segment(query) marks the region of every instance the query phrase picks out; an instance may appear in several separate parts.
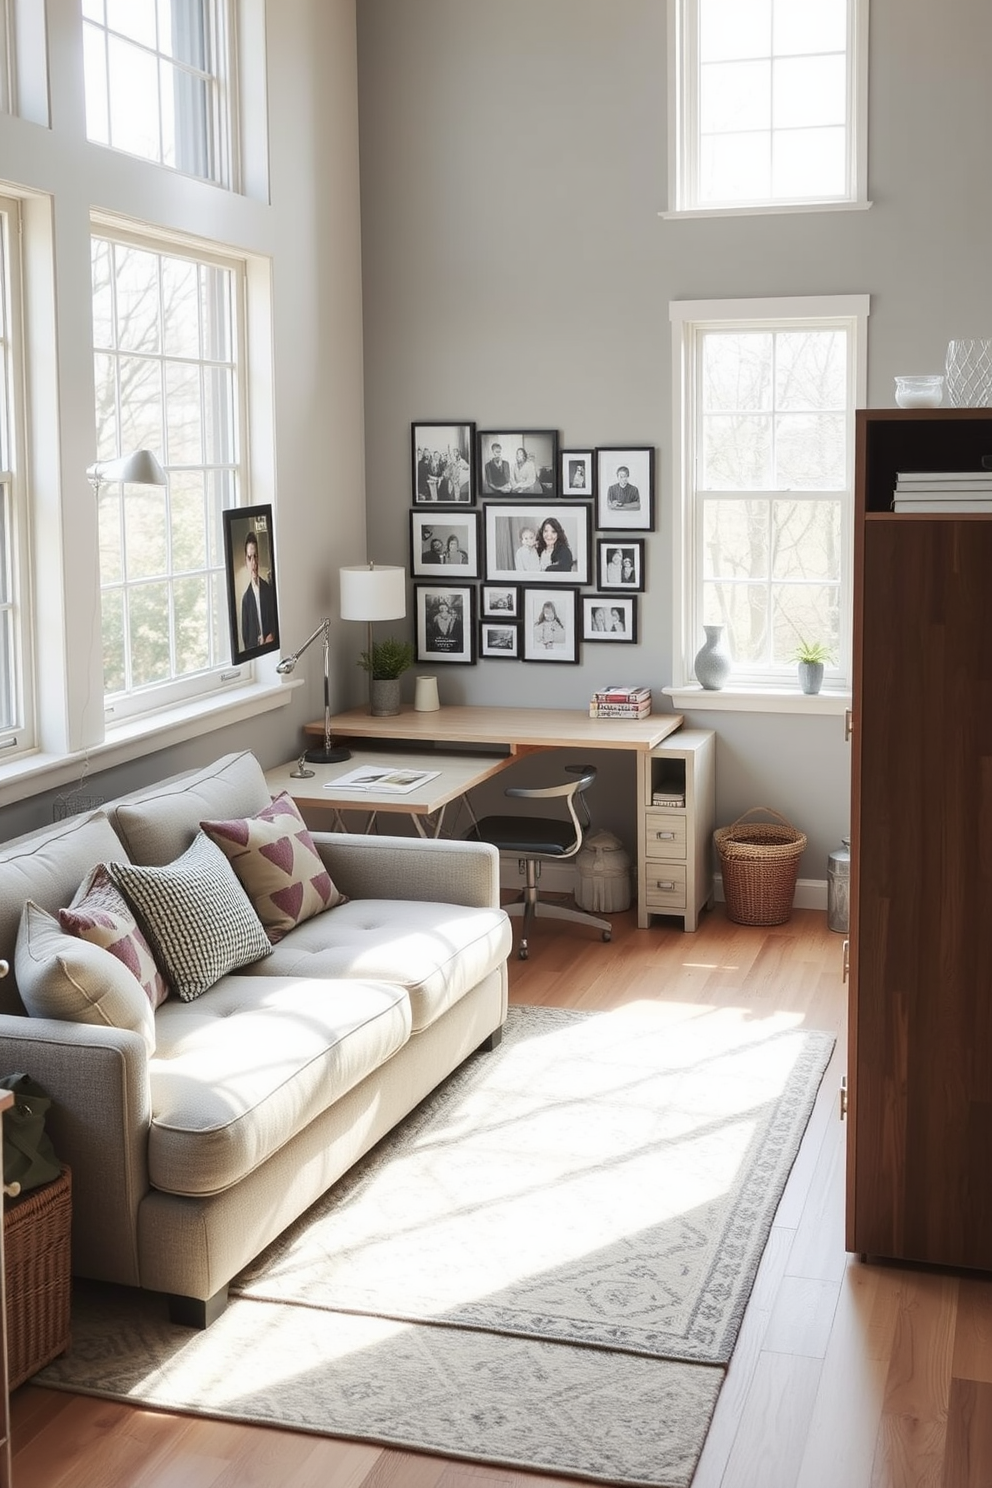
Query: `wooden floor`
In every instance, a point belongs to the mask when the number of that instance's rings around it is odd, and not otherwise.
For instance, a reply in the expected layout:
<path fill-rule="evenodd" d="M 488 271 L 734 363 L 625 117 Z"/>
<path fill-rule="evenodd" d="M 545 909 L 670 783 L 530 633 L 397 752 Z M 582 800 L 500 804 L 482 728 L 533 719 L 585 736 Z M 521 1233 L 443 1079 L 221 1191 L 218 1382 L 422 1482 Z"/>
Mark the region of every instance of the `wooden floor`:
<path fill-rule="evenodd" d="M 530 960 L 510 963 L 512 1001 L 602 1010 L 639 998 L 742 1008 L 759 1018 L 784 1009 L 811 1027 L 835 1031 L 838 1045 L 772 1233 L 692 1488 L 989 1488 L 992 1483 L 992 1281 L 858 1262 L 843 1246 L 844 1127 L 837 1113 L 844 1058 L 845 993 L 840 979 L 841 937 L 827 930 L 823 913 L 797 910 L 789 924 L 769 930 L 733 926 L 719 905 L 690 936 L 668 921 L 638 932 L 631 915 L 618 916 L 611 946 L 576 928 L 542 921 L 532 937 Z M 581 1488 L 573 1480 L 461 1463 L 332 1439 L 174 1416 L 24 1386 L 13 1395 L 14 1488 L 554 1488 Z"/>

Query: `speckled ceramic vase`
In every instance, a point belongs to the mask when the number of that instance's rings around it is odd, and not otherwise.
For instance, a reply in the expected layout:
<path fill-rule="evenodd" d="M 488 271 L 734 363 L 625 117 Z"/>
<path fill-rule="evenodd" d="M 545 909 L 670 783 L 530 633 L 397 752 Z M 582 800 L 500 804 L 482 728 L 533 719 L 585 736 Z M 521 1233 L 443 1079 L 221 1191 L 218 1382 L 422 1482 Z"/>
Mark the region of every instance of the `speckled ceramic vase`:
<path fill-rule="evenodd" d="M 694 671 L 697 680 L 704 690 L 721 690 L 726 681 L 731 669 L 731 657 L 723 641 L 723 625 L 704 625 L 703 629 L 706 636 L 706 642 L 697 654 L 694 661 Z"/>

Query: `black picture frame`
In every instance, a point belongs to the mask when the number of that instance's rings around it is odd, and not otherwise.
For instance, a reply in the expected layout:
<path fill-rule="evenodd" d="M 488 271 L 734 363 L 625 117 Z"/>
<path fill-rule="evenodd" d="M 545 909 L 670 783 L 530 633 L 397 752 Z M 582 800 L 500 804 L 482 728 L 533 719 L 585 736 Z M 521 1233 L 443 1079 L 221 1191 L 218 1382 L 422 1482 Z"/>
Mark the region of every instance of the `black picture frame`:
<path fill-rule="evenodd" d="M 482 584 L 480 594 L 480 618 L 488 619 L 518 620 L 520 615 L 520 590 L 517 585 L 504 583 Z"/>
<path fill-rule="evenodd" d="M 474 421 L 421 421 L 411 424 L 411 460 L 412 504 L 416 506 L 466 506 L 475 503 L 477 487 L 475 463 L 476 431 Z M 426 465 L 421 457 L 426 453 Z"/>
<path fill-rule="evenodd" d="M 596 538 L 596 584 L 601 591 L 622 592 L 643 592 L 645 588 L 645 540 L 625 536 Z"/>
<path fill-rule="evenodd" d="M 225 509 L 222 516 L 229 627 L 232 663 L 237 666 L 280 648 L 278 609 L 274 549 L 273 512 L 271 504 Z M 251 582 L 247 558 L 248 548 L 253 539 L 257 557 L 258 595 L 256 606 L 252 606 L 248 593 Z M 262 628 L 266 621 L 270 622 L 267 629 Z"/>
<path fill-rule="evenodd" d="M 638 599 L 636 595 L 582 595 L 582 638 L 584 642 L 620 644 L 637 642 Z"/>
<path fill-rule="evenodd" d="M 520 626 L 514 622 L 503 619 L 481 618 L 479 624 L 479 659 L 496 660 L 520 660 Z"/>
<path fill-rule="evenodd" d="M 596 448 L 597 493 L 596 497 L 597 529 L 605 531 L 653 531 L 655 519 L 654 486 L 654 447 L 610 446 Z M 631 499 L 630 492 L 636 493 L 636 499 Z M 625 483 L 622 471 L 628 472 Z M 626 495 L 619 494 L 622 488 Z"/>
<path fill-rule="evenodd" d="M 562 499 L 594 499 L 596 494 L 597 461 L 595 448 L 578 449 L 559 449 L 559 492 Z"/>
<path fill-rule="evenodd" d="M 437 578 L 439 567 L 449 571 L 459 580 L 480 577 L 480 552 L 479 543 L 480 515 L 477 510 L 421 506 L 410 511 L 410 572 L 413 577 Z"/>
<path fill-rule="evenodd" d="M 591 582 L 591 505 L 587 503 L 557 501 L 552 505 L 533 497 L 530 505 L 522 502 L 500 503 L 489 501 L 484 504 L 484 573 L 487 583 L 587 585 Z M 542 530 L 547 523 L 557 532 L 555 545 L 560 555 L 566 548 L 572 559 L 569 567 L 541 569 Z"/>
<path fill-rule="evenodd" d="M 476 660 L 476 590 L 471 583 L 446 583 L 442 581 L 414 584 L 414 595 L 417 661 L 435 664 L 474 664 Z M 436 622 L 444 605 L 453 612 L 454 626 L 441 634 Z"/>
<path fill-rule="evenodd" d="M 556 499 L 558 491 L 558 432 L 553 429 L 517 429 L 508 431 L 492 429 L 479 432 L 477 436 L 477 466 L 479 474 L 479 488 L 483 497 L 497 497 L 505 500 Z M 495 446 L 499 447 L 499 465 L 506 467 L 497 476 L 494 472 Z M 518 458 L 522 450 L 528 459 L 520 463 Z"/>
<path fill-rule="evenodd" d="M 525 661 L 540 663 L 579 664 L 578 588 L 565 588 L 534 586 L 523 589 L 522 656 Z M 554 615 L 547 615 L 548 607 Z"/>

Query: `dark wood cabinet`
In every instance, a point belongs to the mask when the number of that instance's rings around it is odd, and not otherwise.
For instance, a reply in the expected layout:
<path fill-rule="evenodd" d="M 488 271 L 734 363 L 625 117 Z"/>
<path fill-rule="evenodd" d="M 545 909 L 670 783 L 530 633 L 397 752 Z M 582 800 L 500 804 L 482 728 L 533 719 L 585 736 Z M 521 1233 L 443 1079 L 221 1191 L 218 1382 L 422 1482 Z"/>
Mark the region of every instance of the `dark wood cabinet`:
<path fill-rule="evenodd" d="M 992 410 L 868 411 L 858 413 L 855 549 L 848 1137 L 847 1246 L 866 1255 L 992 1270 L 992 516 L 977 514 L 898 515 L 890 510 L 896 471 L 979 469 L 983 455 L 992 457 Z"/>

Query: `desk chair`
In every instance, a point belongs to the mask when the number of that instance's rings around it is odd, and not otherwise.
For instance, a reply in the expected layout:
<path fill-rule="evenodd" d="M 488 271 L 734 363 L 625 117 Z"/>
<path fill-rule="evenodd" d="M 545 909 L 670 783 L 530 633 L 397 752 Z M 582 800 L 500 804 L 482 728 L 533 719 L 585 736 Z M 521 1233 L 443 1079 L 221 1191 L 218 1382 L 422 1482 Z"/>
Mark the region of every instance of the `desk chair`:
<path fill-rule="evenodd" d="M 490 815 L 479 820 L 468 834 L 471 839 L 489 842 L 503 852 L 517 855 L 525 874 L 525 885 L 519 898 L 504 907 L 509 915 L 522 915 L 523 921 L 518 948 L 519 959 L 527 959 L 529 926 L 535 916 L 567 920 L 599 928 L 606 943 L 612 939 L 611 921 L 579 910 L 548 903 L 539 897 L 538 880 L 542 863 L 572 858 L 578 853 L 590 823 L 588 807 L 583 796 L 596 779 L 597 767 L 590 765 L 564 767 L 578 778 L 564 784 L 540 788 L 506 787 L 505 796 L 528 800 L 562 800 L 567 808 L 567 817 L 547 817 L 539 815 Z"/>

